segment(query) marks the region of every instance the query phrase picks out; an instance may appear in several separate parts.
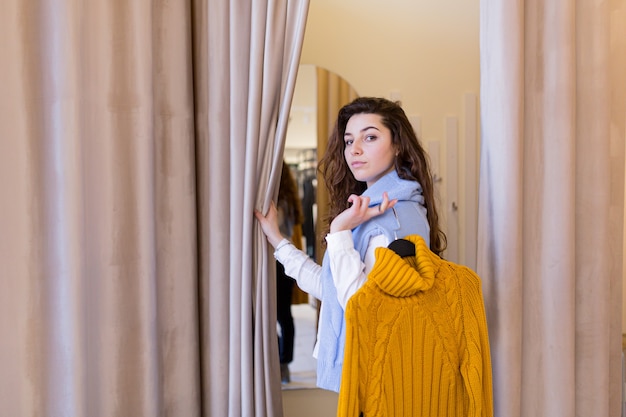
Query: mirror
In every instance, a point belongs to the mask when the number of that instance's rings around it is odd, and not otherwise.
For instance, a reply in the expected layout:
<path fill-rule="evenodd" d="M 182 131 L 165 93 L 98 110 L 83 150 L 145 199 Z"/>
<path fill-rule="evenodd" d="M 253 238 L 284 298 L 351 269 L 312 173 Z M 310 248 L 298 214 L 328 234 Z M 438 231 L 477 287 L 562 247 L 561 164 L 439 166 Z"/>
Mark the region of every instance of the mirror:
<path fill-rule="evenodd" d="M 293 98 L 286 138 L 284 158 L 290 167 L 297 182 L 304 214 L 304 223 L 301 231 L 302 241 L 301 248 L 311 257 L 321 264 L 323 249 L 320 241 L 315 237 L 321 235 L 320 224 L 316 219 L 325 217 L 328 200 L 322 179 L 317 177 L 317 162 L 324 150 L 338 110 L 358 96 L 353 87 L 339 75 L 320 67 L 304 64 L 300 65 Z M 316 361 L 312 355 L 316 337 L 319 302 L 294 286 L 291 309 L 295 325 L 294 352 L 293 361 L 289 364 L 290 382 L 281 384 L 283 389 L 299 389 L 316 388 Z"/>

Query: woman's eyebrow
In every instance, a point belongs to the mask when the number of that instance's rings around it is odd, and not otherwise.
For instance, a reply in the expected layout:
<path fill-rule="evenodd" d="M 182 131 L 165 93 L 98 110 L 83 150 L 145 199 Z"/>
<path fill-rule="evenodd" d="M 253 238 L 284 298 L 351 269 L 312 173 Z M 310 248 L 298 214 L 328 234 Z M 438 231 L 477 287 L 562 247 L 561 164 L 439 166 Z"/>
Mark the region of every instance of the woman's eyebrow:
<path fill-rule="evenodd" d="M 367 126 L 360 130 L 360 133 L 362 133 L 370 129 L 374 129 L 378 131 L 381 131 L 375 126 Z M 351 132 L 346 131 L 344 134 L 344 137 L 349 136 L 353 136 Z"/>
<path fill-rule="evenodd" d="M 370 129 L 374 129 L 378 131 L 380 130 L 375 126 L 368 126 L 364 128 L 359 132 L 364 132 Z"/>

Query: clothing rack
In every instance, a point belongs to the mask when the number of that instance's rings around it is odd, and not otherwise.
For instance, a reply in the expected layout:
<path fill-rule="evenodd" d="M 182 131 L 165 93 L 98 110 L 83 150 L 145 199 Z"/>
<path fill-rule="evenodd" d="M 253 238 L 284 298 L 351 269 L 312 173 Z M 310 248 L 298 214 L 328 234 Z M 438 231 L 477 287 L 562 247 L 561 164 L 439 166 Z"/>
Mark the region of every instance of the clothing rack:
<path fill-rule="evenodd" d="M 291 169 L 295 179 L 296 179 L 300 192 L 300 196 L 302 197 L 303 187 L 304 183 L 314 177 L 316 177 L 317 171 L 317 150 L 314 148 L 308 148 L 304 149 L 285 149 L 285 160 Z"/>
<path fill-rule="evenodd" d="M 302 226 L 303 235 L 306 241 L 306 253 L 315 260 L 315 227 L 317 211 L 316 202 L 317 176 L 317 150 L 313 148 L 311 149 L 285 149 L 285 160 L 291 169 L 298 186 L 299 195 L 301 200 L 304 217 L 304 223 Z"/>

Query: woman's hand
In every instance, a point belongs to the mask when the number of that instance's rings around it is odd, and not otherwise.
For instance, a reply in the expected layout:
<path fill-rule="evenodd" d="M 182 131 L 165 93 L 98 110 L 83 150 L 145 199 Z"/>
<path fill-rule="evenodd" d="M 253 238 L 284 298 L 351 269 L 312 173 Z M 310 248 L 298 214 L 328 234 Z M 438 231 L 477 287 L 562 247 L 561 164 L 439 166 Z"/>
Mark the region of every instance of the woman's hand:
<path fill-rule="evenodd" d="M 254 212 L 255 216 L 259 222 L 263 231 L 267 238 L 270 244 L 275 248 L 280 242 L 284 238 L 281 233 L 279 228 L 278 221 L 277 209 L 273 202 L 272 202 L 269 209 L 267 214 L 263 215 L 260 211 L 256 210 Z"/>
<path fill-rule="evenodd" d="M 351 230 L 363 223 L 383 213 L 389 208 L 393 207 L 397 203 L 397 199 L 390 201 L 387 192 L 383 192 L 383 200 L 380 205 L 369 207 L 370 198 L 356 195 L 350 195 L 347 202 L 351 203 L 351 206 L 338 215 L 331 223 L 330 228 L 330 232 L 332 233 L 344 230 Z"/>

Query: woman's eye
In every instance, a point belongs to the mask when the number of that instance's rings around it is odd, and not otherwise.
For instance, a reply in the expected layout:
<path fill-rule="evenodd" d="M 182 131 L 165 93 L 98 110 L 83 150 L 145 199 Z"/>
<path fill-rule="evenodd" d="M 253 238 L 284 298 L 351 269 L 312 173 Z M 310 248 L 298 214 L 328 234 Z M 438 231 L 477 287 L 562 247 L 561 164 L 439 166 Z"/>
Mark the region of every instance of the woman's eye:
<path fill-rule="evenodd" d="M 371 141 L 376 140 L 376 136 L 374 135 L 367 135 L 365 138 L 366 141 Z"/>
<path fill-rule="evenodd" d="M 348 146 L 352 144 L 353 143 L 353 139 L 346 139 L 345 141 L 345 145 Z"/>

